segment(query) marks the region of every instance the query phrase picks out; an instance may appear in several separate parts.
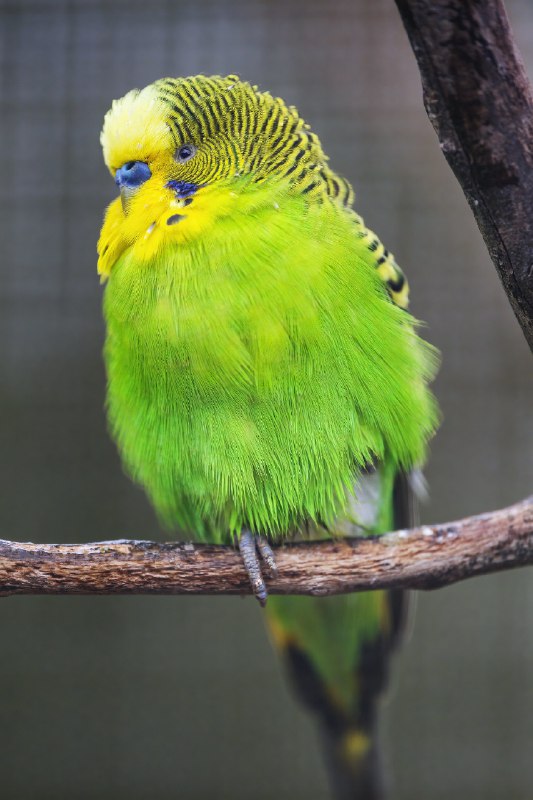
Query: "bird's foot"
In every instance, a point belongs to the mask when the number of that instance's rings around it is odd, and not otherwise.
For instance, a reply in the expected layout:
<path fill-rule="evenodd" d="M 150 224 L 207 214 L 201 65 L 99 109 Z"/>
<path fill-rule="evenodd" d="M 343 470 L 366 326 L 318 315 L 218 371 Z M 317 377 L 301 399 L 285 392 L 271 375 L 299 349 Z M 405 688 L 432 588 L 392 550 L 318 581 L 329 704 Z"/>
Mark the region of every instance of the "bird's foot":
<path fill-rule="evenodd" d="M 238 544 L 239 550 L 255 596 L 263 608 L 266 604 L 268 594 L 262 573 L 260 560 L 261 558 L 271 575 L 275 574 L 277 570 L 274 554 L 266 538 L 259 535 L 255 535 L 248 531 L 244 531 L 241 535 Z"/>

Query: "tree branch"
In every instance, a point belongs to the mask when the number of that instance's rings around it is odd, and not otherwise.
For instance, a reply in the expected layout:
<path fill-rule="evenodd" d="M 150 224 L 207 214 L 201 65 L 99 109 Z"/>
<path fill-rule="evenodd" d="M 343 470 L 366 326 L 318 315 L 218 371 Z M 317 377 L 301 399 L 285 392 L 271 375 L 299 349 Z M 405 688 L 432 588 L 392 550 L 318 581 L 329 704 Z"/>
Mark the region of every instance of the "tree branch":
<path fill-rule="evenodd" d="M 425 107 L 439 139 L 441 147 L 467 198 L 514 311 L 530 346 L 533 351 L 533 96 L 501 0 L 395 0 L 421 72 Z"/>
<path fill-rule="evenodd" d="M 324 595 L 382 588 L 435 589 L 467 578 L 511 568 L 533 564 L 533 501 L 532 497 L 505 509 L 448 523 L 398 531 L 377 537 L 344 539 L 283 545 L 275 549 L 279 574 L 267 582 L 269 593 Z M 250 594 L 250 588 L 240 557 L 232 547 L 184 543 L 161 543 L 125 540 L 69 545 L 21 543 L 0 540 L 0 595 L 27 594 Z"/>

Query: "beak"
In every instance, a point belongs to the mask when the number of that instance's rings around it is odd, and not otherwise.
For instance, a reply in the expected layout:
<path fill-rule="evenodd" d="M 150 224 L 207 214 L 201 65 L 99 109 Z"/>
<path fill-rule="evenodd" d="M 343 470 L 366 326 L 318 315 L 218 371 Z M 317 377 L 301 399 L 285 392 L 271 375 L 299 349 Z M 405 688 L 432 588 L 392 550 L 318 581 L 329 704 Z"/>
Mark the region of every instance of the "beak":
<path fill-rule="evenodd" d="M 115 172 L 115 181 L 120 190 L 123 212 L 127 214 L 129 202 L 132 196 L 139 187 L 151 177 L 151 170 L 145 162 L 137 161 L 128 161 Z"/>
<path fill-rule="evenodd" d="M 128 214 L 129 203 L 131 199 L 135 193 L 136 189 L 124 186 L 120 186 L 120 195 L 122 207 L 124 214 Z"/>

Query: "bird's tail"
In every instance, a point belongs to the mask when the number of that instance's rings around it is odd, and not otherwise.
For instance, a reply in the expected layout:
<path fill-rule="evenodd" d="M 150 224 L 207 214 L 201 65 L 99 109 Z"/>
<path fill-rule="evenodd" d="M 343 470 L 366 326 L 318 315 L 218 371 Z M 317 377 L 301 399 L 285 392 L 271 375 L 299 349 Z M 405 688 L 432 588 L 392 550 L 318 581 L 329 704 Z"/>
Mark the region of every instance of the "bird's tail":
<path fill-rule="evenodd" d="M 387 685 L 391 655 L 401 636 L 406 612 L 407 594 L 400 591 L 377 591 L 322 598 L 304 597 L 270 597 L 266 610 L 273 641 L 282 656 L 294 693 L 313 714 L 318 724 L 333 794 L 337 800 L 381 800 L 385 795 L 385 780 L 381 763 L 378 732 L 378 701 Z M 388 481 L 381 481 L 379 505 L 386 499 L 390 512 L 382 515 L 371 532 L 410 525 L 411 515 L 410 488 L 404 476 Z"/>

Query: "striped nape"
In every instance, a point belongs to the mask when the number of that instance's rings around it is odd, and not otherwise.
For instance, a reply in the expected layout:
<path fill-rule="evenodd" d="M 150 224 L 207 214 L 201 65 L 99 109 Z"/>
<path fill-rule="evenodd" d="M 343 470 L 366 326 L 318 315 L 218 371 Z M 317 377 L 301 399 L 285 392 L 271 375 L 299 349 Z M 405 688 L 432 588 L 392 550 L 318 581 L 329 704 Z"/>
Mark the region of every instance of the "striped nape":
<path fill-rule="evenodd" d="M 288 181 L 291 191 L 305 195 L 309 202 L 331 201 L 350 210 L 354 217 L 358 236 L 370 251 L 377 271 L 394 303 L 403 308 L 408 306 L 409 287 L 403 272 L 373 232 L 366 228 L 361 217 L 351 210 L 354 200 L 354 193 L 350 183 L 330 169 L 318 137 L 302 119 L 295 108 L 235 76 L 199 76 L 182 79 L 163 79 L 156 84 L 159 96 L 168 109 L 167 122 L 176 147 L 191 142 L 197 145 L 203 158 L 199 174 L 194 176 L 196 183 L 207 183 L 213 180 L 235 176 L 248 175 L 257 183 L 272 179 Z"/>
<path fill-rule="evenodd" d="M 358 237 L 371 253 L 374 264 L 379 275 L 385 284 L 393 302 L 401 308 L 407 308 L 409 303 L 409 288 L 407 280 L 403 272 L 396 262 L 394 256 L 384 246 L 376 235 L 366 227 L 362 218 L 358 215 L 354 214 Z"/>
<path fill-rule="evenodd" d="M 318 138 L 301 118 L 295 108 L 233 75 L 208 77 L 200 76 L 182 79 L 167 78 L 155 83 L 159 98 L 168 109 L 167 122 L 176 147 L 189 142 L 203 146 L 204 158 L 201 179 L 205 182 L 234 175 L 250 175 L 254 181 L 261 182 L 268 179 L 287 180 L 292 191 L 305 194 L 309 201 L 330 199 L 342 206 L 351 207 L 355 196 L 350 184 L 330 169 Z M 215 147 L 209 148 L 209 143 L 216 143 Z"/>

